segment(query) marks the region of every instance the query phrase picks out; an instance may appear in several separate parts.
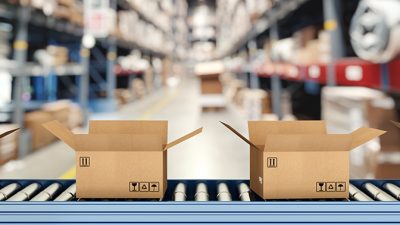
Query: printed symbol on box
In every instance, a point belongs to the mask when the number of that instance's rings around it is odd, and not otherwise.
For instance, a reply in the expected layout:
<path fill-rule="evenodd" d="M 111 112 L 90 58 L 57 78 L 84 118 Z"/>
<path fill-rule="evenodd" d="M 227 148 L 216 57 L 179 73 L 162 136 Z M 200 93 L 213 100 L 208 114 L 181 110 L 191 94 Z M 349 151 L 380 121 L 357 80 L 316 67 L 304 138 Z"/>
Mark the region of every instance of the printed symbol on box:
<path fill-rule="evenodd" d="M 90 167 L 90 157 L 80 157 L 79 163 L 80 167 Z"/>
<path fill-rule="evenodd" d="M 141 182 L 140 185 L 140 192 L 149 192 L 149 183 L 147 182 Z"/>
<path fill-rule="evenodd" d="M 158 192 L 159 190 L 159 182 L 151 182 L 150 185 L 150 190 L 148 191 L 153 192 Z"/>
<path fill-rule="evenodd" d="M 327 182 L 329 183 L 326 183 L 326 188 L 328 192 L 335 192 L 336 190 L 336 183 L 331 182 Z"/>
<path fill-rule="evenodd" d="M 136 182 L 130 182 L 129 185 L 129 191 L 132 192 L 139 192 L 140 190 L 140 183 Z"/>
<path fill-rule="evenodd" d="M 326 190 L 326 183 L 324 182 L 317 182 L 316 185 L 316 192 L 325 192 Z"/>
<path fill-rule="evenodd" d="M 346 190 L 346 183 L 344 182 L 336 182 L 336 191 L 339 192 L 345 192 Z"/>
<path fill-rule="evenodd" d="M 270 168 L 276 168 L 277 166 L 277 157 L 267 157 L 267 167 Z"/>

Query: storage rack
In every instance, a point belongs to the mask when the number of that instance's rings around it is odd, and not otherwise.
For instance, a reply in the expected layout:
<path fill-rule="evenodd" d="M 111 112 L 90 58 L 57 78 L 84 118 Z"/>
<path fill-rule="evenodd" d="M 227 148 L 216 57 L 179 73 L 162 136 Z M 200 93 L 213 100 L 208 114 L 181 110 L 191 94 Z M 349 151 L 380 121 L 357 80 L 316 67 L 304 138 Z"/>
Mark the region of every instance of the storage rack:
<path fill-rule="evenodd" d="M 246 75 L 247 86 L 251 88 L 265 88 L 266 85 L 271 91 L 272 110 L 279 118 L 283 118 L 280 105 L 282 90 L 290 85 L 318 85 L 319 87 L 328 86 L 360 86 L 378 89 L 393 95 L 396 101 L 396 97 L 400 90 L 400 85 L 398 76 L 400 60 L 395 59 L 387 63 L 375 63 L 366 61 L 348 54 L 345 50 L 346 40 L 344 39 L 346 31 L 342 28 L 344 8 L 341 4 L 351 4 L 345 1 L 334 1 L 324 0 L 322 1 L 310 0 L 287 1 L 283 0 L 278 1 L 257 20 L 246 36 L 241 37 L 239 41 L 228 50 L 224 52 L 220 52 L 214 59 L 221 59 L 246 53 L 249 65 L 252 59 L 251 52 L 253 46 L 259 47 L 264 43 L 266 39 L 273 40 L 290 37 L 300 20 L 299 13 L 306 8 L 311 8 L 317 5 L 319 10 L 315 10 L 315 15 L 310 15 L 309 20 L 304 22 L 313 25 L 318 24 L 328 31 L 330 36 L 331 52 L 331 63 L 325 64 L 317 64 L 299 65 L 275 61 L 272 58 L 272 63 L 263 65 L 258 67 L 239 67 L 230 71 L 241 76 Z M 356 6 L 358 1 L 350 3 Z M 332 29 L 332 24 L 337 24 Z"/>
<path fill-rule="evenodd" d="M 169 180 L 164 199 L 144 199 L 140 200 L 124 199 L 75 199 L 74 180 L 0 180 L 0 188 L 13 184 L 17 184 L 18 188 L 7 195 L 7 199 L 15 201 L 0 201 L 0 217 L 2 222 L 22 223 L 26 222 L 35 223 L 65 222 L 72 223 L 122 223 L 126 222 L 163 223 L 252 223 L 320 223 L 324 222 L 337 223 L 389 223 L 398 222 L 400 217 L 399 193 L 394 193 L 385 188 L 387 184 L 392 184 L 399 189 L 400 181 L 396 180 L 352 180 L 351 184 L 360 190 L 350 192 L 349 199 L 282 200 L 263 200 L 250 191 L 245 193 L 239 193 L 238 185 L 243 183 L 249 185 L 249 180 Z M 59 184 L 59 188 L 51 195 L 50 201 L 30 201 L 50 185 Z M 196 186 L 200 183 L 205 184 L 208 190 L 209 201 L 194 201 Z M 226 184 L 232 201 L 218 201 L 218 193 L 216 186 L 222 183 Z M 186 201 L 175 201 L 175 186 L 182 183 L 186 185 Z M 36 183 L 38 188 L 26 195 L 26 187 Z M 248 193 L 252 201 L 241 201 L 240 195 Z M 363 198 L 355 196 L 360 194 L 371 201 L 356 201 Z M 377 189 L 370 190 L 371 185 Z M 378 201 L 382 199 L 387 201 Z"/>
<path fill-rule="evenodd" d="M 114 67 L 118 53 L 124 52 L 128 52 L 134 49 L 139 50 L 144 56 L 161 58 L 169 57 L 173 57 L 174 52 L 161 52 L 121 38 L 112 36 L 102 39 L 97 39 L 96 46 L 92 49 L 87 49 L 80 44 L 84 33 L 83 27 L 72 23 L 67 20 L 51 16 L 47 16 L 40 10 L 33 8 L 29 5 L 20 4 L 19 1 L 5 1 L 0 3 L 1 12 L 0 17 L 1 20 L 14 25 L 12 42 L 14 47 L 13 52 L 13 59 L 8 59 L 6 63 L 1 63 L 2 69 L 8 71 L 13 77 L 13 99 L 10 105 L 3 108 L 11 111 L 12 118 L 12 122 L 23 128 L 25 110 L 32 110 L 40 106 L 44 102 L 38 102 L 34 105 L 25 103 L 22 99 L 22 95 L 26 90 L 24 83 L 32 77 L 37 76 L 49 77 L 49 71 L 56 77 L 73 75 L 67 85 L 75 84 L 74 90 L 76 90 L 74 101 L 78 101 L 84 111 L 84 124 L 88 119 L 88 110 L 92 104 L 100 104 L 109 108 L 105 110 L 116 110 L 116 103 L 114 97 L 114 92 L 116 88 L 116 79 Z M 38 64 L 28 62 L 31 49 L 31 40 L 36 34 L 30 30 L 32 27 L 43 30 L 40 35 L 48 35 L 53 34 L 52 38 L 56 40 L 68 37 L 77 45 L 80 57 L 77 62 L 70 63 L 65 65 L 48 68 L 43 68 Z M 141 19 L 156 26 L 151 19 L 146 17 L 137 9 L 129 6 L 126 1 L 121 1 L 111 0 L 111 5 L 117 10 L 123 9 L 121 7 L 129 8 L 129 10 L 134 10 L 141 15 Z M 28 152 L 29 132 L 22 129 L 20 141 L 20 150 L 19 155 L 22 156 Z M 106 98 L 98 98 L 93 92 L 99 90 L 104 91 Z M 169 38 L 173 41 L 173 36 L 169 33 Z M 185 43 L 177 43 L 182 46 Z M 100 63 L 98 59 L 104 60 Z"/>

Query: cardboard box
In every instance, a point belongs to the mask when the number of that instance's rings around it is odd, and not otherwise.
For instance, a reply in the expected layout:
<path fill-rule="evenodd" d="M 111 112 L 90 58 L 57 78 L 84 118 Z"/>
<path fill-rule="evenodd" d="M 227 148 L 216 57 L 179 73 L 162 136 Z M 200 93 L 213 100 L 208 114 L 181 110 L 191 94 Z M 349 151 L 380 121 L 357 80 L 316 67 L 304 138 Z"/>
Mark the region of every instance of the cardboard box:
<path fill-rule="evenodd" d="M 375 174 L 374 174 L 376 179 L 398 179 L 400 175 L 400 164 L 388 163 L 382 163 L 377 166 L 375 170 Z"/>
<path fill-rule="evenodd" d="M 380 138 L 380 152 L 400 152 L 400 129 L 396 128 L 391 121 L 398 121 L 397 113 L 394 107 L 395 107 L 394 101 L 390 97 L 386 98 L 368 102 L 366 112 L 366 118 L 370 127 L 373 127 L 387 131 L 387 134 Z"/>
<path fill-rule="evenodd" d="M 60 46 L 52 45 L 48 45 L 46 49 L 47 53 L 53 57 L 54 66 L 55 65 L 62 65 L 67 63 L 69 55 L 68 57 L 69 52 L 68 48 Z M 59 8 L 56 9 L 55 14 L 62 12 L 65 12 Z M 66 13 L 65 11 L 66 16 L 70 15 L 68 10 Z M 62 17 L 61 15 L 60 17 Z"/>
<path fill-rule="evenodd" d="M 295 199 L 330 198 L 348 198 L 349 172 L 349 151 L 362 144 L 385 133 L 384 131 L 370 128 L 360 128 L 349 134 L 327 134 L 324 121 L 248 121 L 250 139 L 246 138 L 230 126 L 224 123 L 224 125 L 243 140 L 250 145 L 250 186 L 252 190 L 264 199 Z"/>
<path fill-rule="evenodd" d="M 2 165 L 9 161 L 13 159 L 16 159 L 18 155 L 17 153 L 18 145 L 18 137 L 17 133 L 14 132 L 20 129 L 16 127 L 18 126 L 14 124 L 6 124 L 0 126 L 0 165 Z"/>
<path fill-rule="evenodd" d="M 76 172 L 77 198 L 162 198 L 167 188 L 167 150 L 172 147 L 200 133 L 202 129 L 202 127 L 184 136 L 171 142 L 167 143 L 168 131 L 168 121 L 89 121 L 89 134 L 74 134 L 57 121 L 53 121 L 42 125 L 48 130 L 67 144 L 76 151 Z"/>
<path fill-rule="evenodd" d="M 46 122 L 48 122 L 54 120 L 53 116 L 48 112 L 46 112 L 42 110 L 37 110 L 39 111 L 29 112 L 25 114 L 25 127 L 30 130 L 31 136 L 31 146 L 33 150 L 35 150 L 47 145 L 55 141 L 55 137 L 44 129 L 41 125 Z"/>
<path fill-rule="evenodd" d="M 221 83 L 219 79 L 219 74 L 213 74 L 209 75 L 202 75 L 198 77 L 200 77 L 201 87 L 201 94 L 222 94 L 223 90 L 222 84 Z"/>
<path fill-rule="evenodd" d="M 41 107 L 43 111 L 49 113 L 52 118 L 52 120 L 57 120 L 66 125 L 68 125 L 70 115 L 71 107 L 71 101 L 67 100 L 58 100 L 58 101 L 47 103 L 45 104 Z"/>

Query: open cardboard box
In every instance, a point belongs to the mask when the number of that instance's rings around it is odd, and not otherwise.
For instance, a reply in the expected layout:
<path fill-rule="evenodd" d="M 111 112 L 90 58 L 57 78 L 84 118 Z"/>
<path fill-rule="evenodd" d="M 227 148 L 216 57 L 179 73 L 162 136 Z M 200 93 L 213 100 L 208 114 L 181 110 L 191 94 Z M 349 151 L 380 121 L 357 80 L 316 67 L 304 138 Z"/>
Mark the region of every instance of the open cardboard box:
<path fill-rule="evenodd" d="M 385 131 L 369 128 L 360 128 L 349 134 L 327 134 L 324 121 L 248 121 L 249 135 L 249 139 L 246 138 L 226 123 L 220 122 L 243 140 L 250 145 L 250 186 L 252 190 L 264 199 L 291 199 L 334 198 L 348 198 L 349 176 L 349 151 L 385 133 Z"/>
<path fill-rule="evenodd" d="M 2 133 L 0 133 L 0 139 L 9 135 L 12 133 L 13 133 L 21 128 L 14 128 L 16 129 L 12 129 Z"/>
<path fill-rule="evenodd" d="M 167 143 L 168 131 L 168 121 L 89 121 L 89 134 L 74 134 L 70 131 L 58 121 L 52 121 L 42 125 L 48 130 L 76 151 L 76 172 L 77 198 L 162 198 L 167 188 L 167 150 L 172 147 L 202 132 L 202 127 L 171 142 Z"/>

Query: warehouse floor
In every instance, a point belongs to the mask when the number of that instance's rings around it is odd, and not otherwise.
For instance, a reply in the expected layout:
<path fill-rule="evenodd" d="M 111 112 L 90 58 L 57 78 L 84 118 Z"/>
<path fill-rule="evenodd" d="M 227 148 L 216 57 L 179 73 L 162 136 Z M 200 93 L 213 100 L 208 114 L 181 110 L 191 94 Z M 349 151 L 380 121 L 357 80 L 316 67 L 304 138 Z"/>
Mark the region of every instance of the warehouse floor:
<path fill-rule="evenodd" d="M 247 135 L 247 126 L 246 119 L 236 110 L 228 106 L 225 111 L 215 112 L 202 112 L 199 103 L 199 88 L 198 81 L 193 78 L 187 78 L 177 86 L 156 91 L 142 99 L 124 106 L 116 113 L 98 113 L 92 115 L 91 119 L 131 120 L 136 119 L 141 120 L 160 119 L 169 121 L 169 137 L 170 141 L 203 125 L 203 133 L 169 150 L 168 155 L 168 179 L 184 178 L 189 179 L 235 179 L 246 179 L 249 175 L 249 159 L 248 146 L 219 123 L 219 121 L 226 121 L 241 132 Z M 75 173 L 73 169 L 75 160 L 73 150 L 61 142 L 57 142 L 28 156 L 21 160 L 13 161 L 0 168 L 0 178 L 73 178 Z"/>

